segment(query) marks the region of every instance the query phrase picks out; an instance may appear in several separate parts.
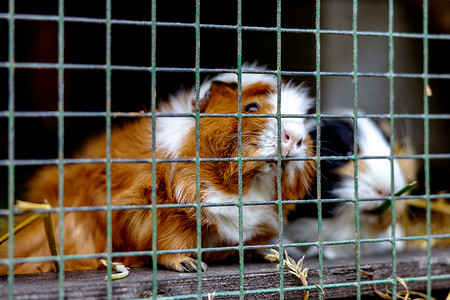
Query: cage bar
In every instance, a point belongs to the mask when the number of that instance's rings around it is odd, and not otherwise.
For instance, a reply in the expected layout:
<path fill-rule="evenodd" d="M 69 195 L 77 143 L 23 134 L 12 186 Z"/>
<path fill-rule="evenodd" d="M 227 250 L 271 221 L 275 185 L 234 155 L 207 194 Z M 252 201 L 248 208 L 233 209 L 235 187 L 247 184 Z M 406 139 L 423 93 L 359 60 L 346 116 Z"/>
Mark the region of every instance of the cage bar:
<path fill-rule="evenodd" d="M 13 299 L 14 287 L 14 268 L 15 262 L 13 258 L 14 256 L 14 235 L 13 231 L 14 225 L 15 184 L 15 168 L 14 164 L 15 132 L 15 120 L 14 116 L 15 110 L 15 0 L 9 0 L 8 29 L 8 93 L 9 97 L 8 98 L 8 161 L 7 159 L 8 170 L 8 224 L 10 240 L 8 251 L 8 257 L 11 257 L 8 261 L 8 277 L 9 299 Z"/>
<path fill-rule="evenodd" d="M 59 175 L 58 192 L 59 203 L 58 212 L 58 224 L 60 229 L 59 234 L 59 257 L 58 259 L 59 291 L 58 299 L 64 299 L 65 260 L 64 239 L 64 161 L 64 83 L 64 50 L 65 45 L 64 41 L 65 37 L 64 10 L 64 0 L 59 0 L 58 4 L 58 68 L 58 126 L 58 177 Z"/>
<path fill-rule="evenodd" d="M 152 165 L 152 191 L 151 195 L 152 211 L 152 230 L 153 228 L 152 237 L 152 267 L 153 277 L 152 284 L 153 282 L 152 298 L 157 300 L 158 294 L 157 267 L 157 257 L 158 253 L 157 248 L 157 223 L 156 182 L 156 165 L 156 137 L 154 133 L 156 130 L 156 83 L 157 79 L 156 62 L 156 44 L 157 22 L 156 24 L 157 16 L 157 4 L 156 0 L 152 0 L 151 5 L 152 3 L 151 19 L 152 22 L 151 26 L 152 30 L 151 35 L 152 42 L 151 51 L 151 105 L 152 141 L 152 157 L 151 161 Z"/>

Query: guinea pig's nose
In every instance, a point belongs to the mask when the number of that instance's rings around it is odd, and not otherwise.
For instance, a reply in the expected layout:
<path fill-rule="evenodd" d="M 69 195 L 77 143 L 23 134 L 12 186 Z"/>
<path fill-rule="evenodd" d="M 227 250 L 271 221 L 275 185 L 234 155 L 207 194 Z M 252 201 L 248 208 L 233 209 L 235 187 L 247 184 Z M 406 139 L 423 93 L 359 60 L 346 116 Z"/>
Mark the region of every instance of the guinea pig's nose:
<path fill-rule="evenodd" d="M 375 191 L 378 196 L 381 197 L 387 196 L 390 193 L 386 191 L 381 188 L 375 188 Z"/>
<path fill-rule="evenodd" d="M 294 131 L 287 130 L 285 129 L 282 136 L 282 141 L 281 145 L 282 147 L 281 151 L 281 155 L 285 157 L 291 155 L 295 155 L 297 149 L 301 147 L 303 140 L 301 134 L 297 133 Z"/>
<path fill-rule="evenodd" d="M 292 146 L 300 147 L 302 144 L 303 139 L 302 138 L 299 134 L 296 134 L 287 130 L 284 130 L 284 138 L 285 142 L 286 142 L 293 145 Z"/>

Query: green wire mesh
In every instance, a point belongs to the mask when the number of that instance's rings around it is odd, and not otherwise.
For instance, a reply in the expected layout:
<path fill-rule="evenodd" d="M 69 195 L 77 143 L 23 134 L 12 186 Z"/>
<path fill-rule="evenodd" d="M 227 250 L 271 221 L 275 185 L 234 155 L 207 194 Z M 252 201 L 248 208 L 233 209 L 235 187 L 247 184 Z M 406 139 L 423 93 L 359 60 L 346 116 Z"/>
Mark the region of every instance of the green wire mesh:
<path fill-rule="evenodd" d="M 396 240 L 422 239 L 426 241 L 427 276 L 404 278 L 408 281 L 427 281 L 427 297 L 431 297 L 433 278 L 449 278 L 450 274 L 431 276 L 431 239 L 447 237 L 449 235 L 433 236 L 430 227 L 430 201 L 443 195 L 432 195 L 430 188 L 430 159 L 450 159 L 450 154 L 430 154 L 430 120 L 445 120 L 450 118 L 448 114 L 430 114 L 426 88 L 430 79 L 450 79 L 450 74 L 429 74 L 429 39 L 450 40 L 450 35 L 429 34 L 428 1 L 423 0 L 423 33 L 403 33 L 394 31 L 394 0 L 389 0 L 388 30 L 384 32 L 372 31 L 358 31 L 358 0 L 353 0 L 352 30 L 326 30 L 321 28 L 321 1 L 315 1 L 315 29 L 283 28 L 281 15 L 282 1 L 276 0 L 276 27 L 244 26 L 242 20 L 242 0 L 237 1 L 237 25 L 202 24 L 200 20 L 201 0 L 195 0 L 195 21 L 191 23 L 165 22 L 157 21 L 157 0 L 151 0 L 151 21 L 137 21 L 113 19 L 112 14 L 113 6 L 111 0 L 106 0 L 106 18 L 73 17 L 65 16 L 65 0 L 58 0 L 58 15 L 16 14 L 14 0 L 9 0 L 9 13 L 0 13 L 0 19 L 8 21 L 8 61 L 0 62 L 0 68 L 8 69 L 8 110 L 0 111 L 0 118 L 8 119 L 8 158 L 0 161 L 0 166 L 8 167 L 8 209 L 0 209 L 0 216 L 7 216 L 10 230 L 9 258 L 14 256 L 14 235 L 11 230 L 14 226 L 15 178 L 15 168 L 19 166 L 57 165 L 59 169 L 59 208 L 53 208 L 52 212 L 58 213 L 59 228 L 63 228 L 64 213 L 79 211 L 107 211 L 107 253 L 68 255 L 64 253 L 64 231 L 60 230 L 59 257 L 38 257 L 7 259 L 0 259 L 0 263 L 9 265 L 8 285 L 10 299 L 14 298 L 14 264 L 24 262 L 57 261 L 61 267 L 58 273 L 60 299 L 64 299 L 64 261 L 82 258 L 106 258 L 109 262 L 116 257 L 149 255 L 155 258 L 159 255 L 169 253 L 195 252 L 198 258 L 197 294 L 169 297 L 173 299 L 202 298 L 207 296 L 202 287 L 201 257 L 203 252 L 233 250 L 239 251 L 239 291 L 218 291 L 215 296 L 238 296 L 241 300 L 247 295 L 277 292 L 282 300 L 285 292 L 319 289 L 325 290 L 340 287 L 356 287 L 357 299 L 361 298 L 361 286 L 376 283 L 391 283 L 394 295 L 397 290 L 397 281 L 393 279 L 370 281 L 361 281 L 361 243 L 385 241 L 381 239 L 360 240 L 360 227 L 359 200 L 339 199 L 335 201 L 354 201 L 356 215 L 355 241 L 324 241 L 322 235 L 321 163 L 320 146 L 320 123 L 323 118 L 339 118 L 343 115 L 321 114 L 321 98 L 322 78 L 326 76 L 342 76 L 351 78 L 353 82 L 353 111 L 351 115 L 355 125 L 354 145 L 355 153 L 351 158 L 355 163 L 355 199 L 358 199 L 358 146 L 358 118 L 362 117 L 387 119 L 393 129 L 395 119 L 412 119 L 423 120 L 424 132 L 424 145 L 423 154 L 398 156 L 394 157 L 420 159 L 424 161 L 425 176 L 426 224 L 426 236 L 398 237 L 393 233 L 388 241 L 392 241 L 392 278 L 397 277 L 396 263 L 397 259 Z M 281 201 L 281 168 L 277 177 L 277 199 L 270 203 L 278 205 L 280 230 L 277 247 L 282 261 L 285 246 L 316 246 L 319 251 L 319 281 L 316 286 L 296 287 L 284 287 L 285 270 L 281 262 L 279 269 L 279 287 L 274 289 L 244 290 L 244 249 L 269 249 L 273 245 L 243 246 L 243 206 L 262 203 L 242 203 L 242 162 L 249 159 L 241 157 L 241 137 L 238 138 L 238 157 L 234 159 L 199 159 L 199 119 L 204 116 L 223 117 L 230 116 L 200 114 L 198 100 L 196 104 L 196 113 L 178 114 L 162 114 L 156 112 L 156 96 L 157 74 L 174 72 L 195 74 L 196 100 L 200 97 L 201 75 L 222 72 L 236 73 L 238 77 L 238 92 L 242 92 L 243 36 L 244 31 L 272 32 L 276 34 L 276 69 L 263 72 L 276 75 L 278 79 L 278 106 L 277 117 L 279 134 L 281 129 L 280 99 L 281 93 L 281 77 L 286 76 L 311 76 L 315 78 L 316 88 L 316 100 L 315 113 L 299 117 L 315 118 L 317 131 L 317 153 L 315 159 L 317 166 L 317 199 L 318 227 L 318 241 L 310 243 L 283 244 L 283 226 L 282 205 L 288 203 L 302 203 L 306 201 Z M 197 176 L 197 198 L 195 204 L 181 204 L 177 207 L 192 207 L 196 209 L 197 223 L 197 245 L 196 249 L 172 250 L 157 250 L 157 209 L 169 209 L 174 205 L 156 204 L 156 176 L 153 176 L 151 204 L 143 206 L 111 206 L 111 163 L 152 163 L 152 174 L 156 173 L 157 163 L 188 161 L 196 164 Z M 187 116 L 196 119 L 196 159 L 156 159 L 155 150 L 148 159 L 112 159 L 111 154 L 111 133 L 112 117 L 146 117 L 151 119 L 152 129 L 154 133 L 156 119 L 160 117 L 174 117 Z M 239 246 L 202 249 L 201 232 L 201 208 L 212 205 L 200 202 L 200 161 L 236 161 L 239 168 Z M 106 165 L 107 185 L 107 201 L 105 206 L 93 207 L 64 207 L 64 165 L 82 163 L 102 163 Z M 56 117 L 58 126 L 58 159 L 16 159 L 14 155 L 15 141 L 15 122 L 17 118 L 35 118 L 40 117 Z M 47 69 L 56 70 L 58 75 L 58 111 L 15 111 L 16 69 Z M 32 21 L 50 21 L 58 23 L 58 63 L 26 62 L 16 62 L 15 52 L 16 22 L 21 20 Z M 106 157 L 102 159 L 70 159 L 64 157 L 64 117 L 100 117 L 106 120 Z M 102 112 L 64 111 L 64 75 L 66 70 L 105 70 L 106 110 Z M 153 212 L 153 228 L 152 251 L 113 252 L 111 216 L 113 210 L 146 209 Z M 78 64 L 65 62 L 65 26 L 69 23 L 103 24 L 106 28 L 105 64 Z M 122 113 L 112 111 L 112 75 L 115 70 L 145 72 L 151 74 L 151 113 Z M 151 66 L 125 66 L 112 64 L 112 25 L 145 26 L 151 28 Z M 195 66 L 191 68 L 157 67 L 157 28 L 193 28 L 195 32 Z M 236 69 L 200 68 L 200 51 L 201 29 L 219 29 L 237 32 Z M 323 276 L 324 265 L 323 248 L 328 245 L 336 245 L 354 242 L 356 257 L 356 281 L 352 283 L 341 283 L 325 284 Z M 282 69 L 282 33 L 307 33 L 315 36 L 315 56 L 316 62 L 314 71 L 287 71 Z M 321 70 L 321 35 L 331 34 L 352 37 L 352 70 L 348 72 L 326 72 Z M 389 83 L 389 114 L 361 114 L 358 109 L 358 81 L 359 77 L 373 77 L 386 78 Z M 363 36 L 376 37 L 387 37 L 389 45 L 389 68 L 387 73 L 360 72 L 358 68 L 358 38 Z M 423 114 L 395 114 L 394 109 L 394 82 L 398 78 L 414 78 L 423 80 Z M 394 73 L 394 38 L 414 38 L 423 40 L 423 74 Z M 152 270 L 153 299 L 158 298 L 158 271 L 156 259 L 153 259 Z M 107 266 L 107 298 L 112 299 L 111 264 Z M 390 137 L 391 153 L 387 158 L 393 161 L 395 135 L 392 129 Z M 238 132 L 242 133 L 241 122 L 244 116 L 240 112 L 233 116 L 238 119 Z M 156 147 L 155 135 L 152 135 L 152 148 Z M 392 220 L 395 220 L 395 206 L 392 206 Z M 393 166 L 391 162 L 391 180 L 393 184 Z M 392 222 L 392 232 L 395 232 L 395 222 Z M 281 156 L 276 161 L 281 166 Z M 237 103 L 240 107 L 241 99 L 240 95 Z M 278 147 L 281 141 L 278 133 Z M 324 296 L 318 292 L 320 300 Z"/>

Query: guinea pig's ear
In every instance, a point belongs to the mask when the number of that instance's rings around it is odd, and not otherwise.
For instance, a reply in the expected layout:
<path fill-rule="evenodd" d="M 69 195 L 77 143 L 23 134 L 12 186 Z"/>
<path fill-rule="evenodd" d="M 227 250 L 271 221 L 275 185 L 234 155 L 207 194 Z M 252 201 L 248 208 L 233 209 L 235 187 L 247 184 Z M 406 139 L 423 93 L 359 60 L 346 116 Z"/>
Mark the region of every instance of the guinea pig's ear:
<path fill-rule="evenodd" d="M 216 81 L 212 81 L 211 85 L 211 89 L 213 86 L 220 87 L 226 87 L 232 90 L 237 90 L 238 84 L 235 82 L 226 82 L 215 80 Z"/>
<path fill-rule="evenodd" d="M 237 83 L 233 82 L 232 83 L 228 83 L 220 81 L 213 81 L 211 82 L 211 86 L 210 88 L 202 99 L 200 99 L 199 105 L 200 111 L 201 113 L 205 112 L 206 109 L 210 98 L 215 95 L 232 96 L 237 92 Z"/>
<path fill-rule="evenodd" d="M 227 96 L 229 95 L 233 95 L 237 92 L 238 86 L 236 82 L 230 82 L 230 83 L 219 81 L 213 81 L 211 84 L 210 92 L 212 96 L 213 95 L 219 94 Z"/>

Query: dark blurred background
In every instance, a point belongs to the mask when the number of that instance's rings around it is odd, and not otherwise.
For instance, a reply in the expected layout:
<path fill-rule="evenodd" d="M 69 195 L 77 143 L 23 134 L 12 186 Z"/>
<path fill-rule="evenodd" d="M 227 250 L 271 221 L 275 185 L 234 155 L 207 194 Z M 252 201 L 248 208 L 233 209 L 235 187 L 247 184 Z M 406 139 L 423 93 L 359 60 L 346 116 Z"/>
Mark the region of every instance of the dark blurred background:
<path fill-rule="evenodd" d="M 430 99 L 430 112 L 434 114 L 450 113 L 450 86 L 448 77 L 450 73 L 450 1 L 430 0 L 429 33 L 434 34 L 447 34 L 444 39 L 429 39 L 429 74 L 447 74 L 447 79 L 430 79 L 429 83 L 434 95 Z M 58 22 L 54 20 L 15 20 L 15 62 L 58 63 Z M 15 70 L 15 111 L 56 111 L 58 107 L 58 73 L 56 69 L 39 69 L 21 68 Z M 64 111 L 104 111 L 106 107 L 106 76 L 104 70 L 68 69 L 64 70 Z M 106 27 L 105 23 L 85 22 L 65 22 L 64 63 L 104 65 L 106 61 Z M 31 118 L 17 117 L 15 121 L 15 159 L 57 158 L 57 119 L 53 117 Z M 147 25 L 113 24 L 112 29 L 112 64 L 118 66 L 151 66 L 151 27 Z M 173 27 L 161 26 L 157 28 L 156 61 L 157 67 L 172 67 L 191 68 L 195 67 L 195 31 L 193 27 Z M 151 107 L 151 76 L 149 71 L 135 71 L 113 70 L 112 75 L 112 111 L 133 112 Z M 235 68 L 237 59 L 237 32 L 233 29 L 212 29 L 202 28 L 200 34 L 200 67 L 205 68 Z M 281 55 L 282 69 L 286 71 L 316 71 L 316 42 L 314 33 L 285 33 L 281 36 Z M 321 34 L 321 71 L 352 72 L 352 35 Z M 242 34 L 243 61 L 258 62 L 276 70 L 277 52 L 276 32 L 244 30 Z M 389 47 L 387 36 L 358 36 L 358 72 L 387 73 L 389 69 L 388 57 Z M 389 113 L 389 81 L 384 77 L 358 77 L 358 105 L 366 113 Z M 394 37 L 394 73 L 423 74 L 423 40 L 419 38 Z M 105 118 L 93 118 L 66 117 L 64 121 L 64 153 L 68 158 L 80 147 L 85 139 L 105 130 Z M 423 113 L 423 79 L 405 77 L 394 78 L 395 113 Z M 322 110 L 353 106 L 353 80 L 347 76 L 321 76 Z M 384 32 L 388 31 L 388 1 L 358 1 L 358 31 Z M 352 2 L 343 0 L 321 1 L 321 29 L 352 31 Z M 315 1 L 282 1 L 282 27 L 289 28 L 315 29 Z M 423 33 L 421 1 L 399 0 L 394 5 L 394 32 Z M 244 26 L 276 27 L 276 1 L 242 0 L 242 22 Z M 0 4 L 0 71 L 0 111 L 8 110 L 8 70 L 3 64 L 8 61 L 8 2 L 3 0 Z M 233 1 L 201 1 L 201 24 L 237 25 L 237 4 Z M 157 1 L 157 21 L 192 24 L 195 20 L 195 1 L 165 1 Z M 156 77 L 157 99 L 165 99 L 180 88 L 192 86 L 196 80 L 193 72 L 158 72 Z M 112 0 L 112 19 L 117 20 L 151 21 L 151 1 L 117 1 Z M 65 0 L 65 16 L 105 19 L 105 1 Z M 21 15 L 58 16 L 58 0 L 15 0 L 15 14 Z M 448 134 L 449 120 L 431 120 L 430 125 L 430 153 L 450 153 Z M 423 120 L 395 121 L 397 136 L 407 136 L 412 142 L 416 153 L 424 153 Z M 433 159 L 431 163 L 431 183 L 433 192 L 449 188 L 447 178 L 450 162 L 444 159 Z M 22 198 L 23 184 L 33 173 L 34 167 L 19 167 L 15 168 L 16 180 L 16 198 Z M 0 116 L 0 159 L 8 159 L 8 119 Z M 7 167 L 1 166 L 0 171 L 0 202 L 4 207 L 7 197 Z M 316 92 L 316 78 L 309 76 L 298 76 L 293 79 L 298 82 L 306 81 L 314 97 Z"/>

